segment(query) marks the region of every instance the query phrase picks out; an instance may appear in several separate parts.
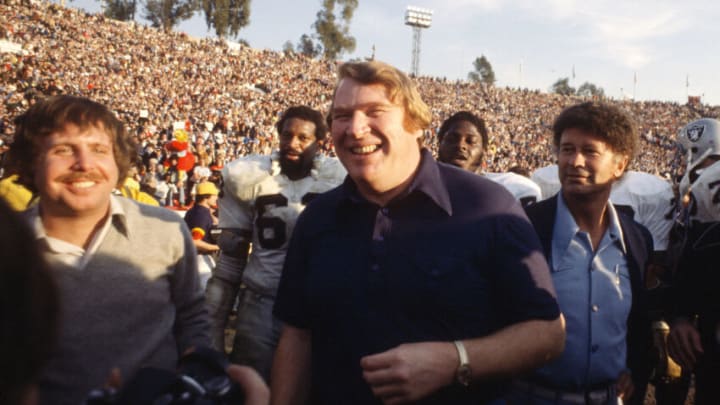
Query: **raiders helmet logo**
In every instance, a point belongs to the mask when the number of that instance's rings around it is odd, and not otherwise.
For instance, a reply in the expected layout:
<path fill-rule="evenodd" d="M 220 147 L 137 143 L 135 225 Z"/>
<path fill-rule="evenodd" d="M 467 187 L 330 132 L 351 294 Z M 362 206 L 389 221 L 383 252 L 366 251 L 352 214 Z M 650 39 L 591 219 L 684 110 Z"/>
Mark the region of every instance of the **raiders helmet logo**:
<path fill-rule="evenodd" d="M 686 132 L 687 132 L 687 136 L 690 141 L 693 142 L 697 142 L 702 136 L 705 130 L 705 126 L 703 125 L 698 125 L 690 127 L 689 127 Z"/>

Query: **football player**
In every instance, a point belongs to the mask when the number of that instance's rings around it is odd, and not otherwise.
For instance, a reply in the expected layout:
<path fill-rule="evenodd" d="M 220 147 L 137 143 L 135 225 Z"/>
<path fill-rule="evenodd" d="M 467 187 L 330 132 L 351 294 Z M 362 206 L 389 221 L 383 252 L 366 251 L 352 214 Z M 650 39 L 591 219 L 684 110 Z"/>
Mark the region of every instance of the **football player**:
<path fill-rule="evenodd" d="M 679 184 L 679 200 L 686 212 L 688 222 L 708 222 L 720 220 L 720 164 L 716 164 L 720 159 L 720 121 L 709 118 L 704 118 L 692 122 L 679 131 L 678 142 L 679 150 L 686 163 L 685 172 Z"/>
<path fill-rule="evenodd" d="M 688 231 L 688 238 L 678 264 L 678 271 L 671 289 L 670 300 L 673 305 L 672 320 L 668 340 L 668 350 L 670 355 L 683 369 L 685 376 L 683 383 L 663 387 L 658 398 L 658 404 L 683 404 L 687 393 L 691 371 L 695 376 L 695 404 L 699 405 L 720 403 L 720 393 L 717 388 L 717 383 L 720 379 L 720 300 L 717 294 L 717 286 L 720 281 L 720 274 L 717 270 L 717 264 L 720 257 L 720 222 L 694 222 Z M 661 401 L 666 396 L 675 402 Z"/>
<path fill-rule="evenodd" d="M 673 319 L 668 338 L 668 352 L 683 367 L 684 375 L 681 383 L 660 387 L 656 391 L 659 404 L 683 403 L 689 384 L 691 370 L 695 373 L 695 400 L 697 404 L 716 403 L 720 399 L 714 386 L 720 373 L 720 318 L 718 310 L 720 303 L 715 297 L 714 289 L 718 281 L 716 269 L 718 247 L 720 242 L 720 182 L 720 123 L 717 119 L 703 118 L 690 123 L 680 130 L 678 137 L 679 154 L 684 164 L 684 172 L 678 186 L 677 221 L 672 233 L 670 266 L 674 274 L 672 287 L 669 298 L 671 315 Z"/>
<path fill-rule="evenodd" d="M 220 236 L 218 242 L 222 252 L 206 290 L 208 307 L 211 314 L 213 342 L 217 349 L 224 350 L 224 333 L 234 302 L 238 299 L 237 318 L 234 341 L 230 358 L 232 362 L 252 366 L 268 381 L 274 352 L 282 326 L 272 315 L 274 300 L 289 240 L 298 215 L 315 196 L 339 185 L 345 177 L 346 171 L 336 159 L 326 158 L 319 152 L 327 134 L 327 128 L 323 116 L 317 111 L 305 106 L 295 106 L 285 111 L 276 125 L 279 136 L 279 149 L 270 156 L 248 156 L 227 164 L 223 170 L 223 192 L 218 204 Z"/>
<path fill-rule="evenodd" d="M 513 172 L 501 173 L 492 173 L 484 172 L 483 157 L 488 145 L 488 132 L 484 120 L 469 111 L 461 111 L 454 114 L 443 122 L 437 134 L 439 146 L 438 151 L 438 161 L 456 166 L 463 169 L 482 175 L 508 189 L 523 206 L 536 202 L 541 196 L 540 188 L 532 181 L 526 177 Z"/>

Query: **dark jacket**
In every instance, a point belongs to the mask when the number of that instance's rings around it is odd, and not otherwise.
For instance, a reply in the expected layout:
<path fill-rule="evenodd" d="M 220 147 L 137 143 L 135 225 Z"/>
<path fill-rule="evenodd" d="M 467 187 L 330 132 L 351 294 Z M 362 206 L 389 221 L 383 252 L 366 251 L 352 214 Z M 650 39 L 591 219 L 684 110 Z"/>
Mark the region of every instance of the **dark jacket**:
<path fill-rule="evenodd" d="M 652 339 L 647 297 L 647 292 L 644 285 L 644 273 L 653 249 L 652 236 L 646 228 L 621 211 L 616 209 L 628 254 L 627 258 L 630 275 L 633 302 L 628 320 L 627 351 L 627 364 L 632 373 L 635 388 L 644 387 L 647 383 L 650 371 L 649 350 L 652 346 Z M 551 261 L 552 247 L 552 238 L 556 215 L 557 199 L 557 194 L 550 198 L 529 206 L 525 210 L 539 237 L 549 263 Z"/>
<path fill-rule="evenodd" d="M 671 299 L 675 310 L 673 315 L 684 317 L 690 320 L 697 316 L 697 325 L 701 335 L 703 345 L 706 349 L 712 347 L 717 348 L 716 326 L 720 321 L 720 299 L 718 299 L 717 291 L 720 280 L 720 271 L 718 271 L 718 259 L 720 259 L 720 222 L 698 223 L 692 225 L 688 233 L 687 241 L 678 265 L 678 272 L 676 280 L 673 286 Z"/>

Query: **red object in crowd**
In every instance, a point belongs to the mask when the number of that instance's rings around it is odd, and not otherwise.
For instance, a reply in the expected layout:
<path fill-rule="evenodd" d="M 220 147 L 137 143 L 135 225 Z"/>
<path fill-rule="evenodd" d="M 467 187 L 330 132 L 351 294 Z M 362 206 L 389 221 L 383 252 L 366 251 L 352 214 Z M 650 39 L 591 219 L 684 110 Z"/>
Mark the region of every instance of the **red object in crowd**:
<path fill-rule="evenodd" d="M 195 156 L 189 152 L 189 145 L 187 133 L 183 129 L 179 129 L 174 132 L 174 138 L 165 144 L 165 148 L 173 155 L 177 156 L 178 163 L 177 164 L 177 168 L 186 172 L 189 172 L 195 165 Z M 166 166 L 169 166 L 169 159 L 165 161 Z"/>

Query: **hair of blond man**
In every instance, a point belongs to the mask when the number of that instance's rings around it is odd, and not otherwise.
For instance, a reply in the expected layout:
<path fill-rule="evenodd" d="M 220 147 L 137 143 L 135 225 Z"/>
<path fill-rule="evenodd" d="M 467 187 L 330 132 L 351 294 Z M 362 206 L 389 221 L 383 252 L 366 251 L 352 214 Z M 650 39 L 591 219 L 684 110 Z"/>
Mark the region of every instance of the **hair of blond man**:
<path fill-rule="evenodd" d="M 408 131 L 423 130 L 430 128 L 432 115 L 429 108 L 420 95 L 416 86 L 408 76 L 393 66 L 379 61 L 369 61 L 365 62 L 345 63 L 340 65 L 338 73 L 338 84 L 344 79 L 351 79 L 366 85 L 378 84 L 383 86 L 387 92 L 388 99 L 392 102 L 403 106 L 405 113 L 403 125 Z M 331 105 L 328 122 L 331 126 L 333 106 Z M 333 103 L 335 98 L 333 94 Z"/>

